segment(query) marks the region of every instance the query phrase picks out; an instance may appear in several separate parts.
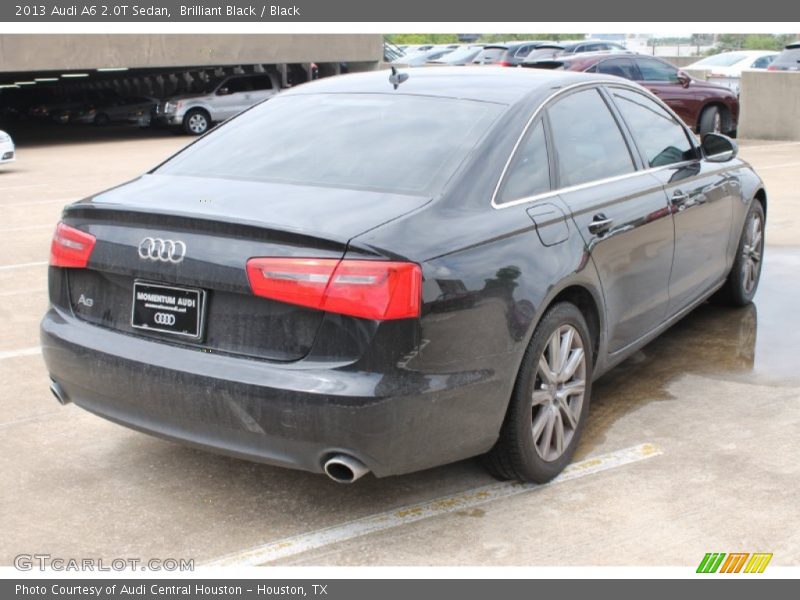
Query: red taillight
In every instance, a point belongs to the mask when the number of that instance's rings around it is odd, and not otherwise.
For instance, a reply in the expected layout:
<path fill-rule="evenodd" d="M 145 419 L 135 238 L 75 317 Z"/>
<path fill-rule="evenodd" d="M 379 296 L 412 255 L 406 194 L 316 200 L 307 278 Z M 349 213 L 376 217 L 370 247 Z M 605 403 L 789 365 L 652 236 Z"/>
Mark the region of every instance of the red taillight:
<path fill-rule="evenodd" d="M 84 232 L 63 223 L 59 223 L 52 239 L 50 255 L 50 265 L 58 267 L 81 268 L 86 267 L 97 239 L 90 234 Z"/>
<path fill-rule="evenodd" d="M 767 70 L 772 71 L 776 71 L 779 69 L 776 66 L 772 65 L 771 65 L 767 67 Z"/>
<path fill-rule="evenodd" d="M 507 67 L 512 66 L 512 64 L 508 61 L 498 61 L 497 64 L 498 66 Z"/>
<path fill-rule="evenodd" d="M 253 258 L 247 261 L 247 272 L 252 291 L 258 296 L 335 313 L 370 319 L 381 320 L 419 317 L 421 302 L 421 268 L 414 263 L 362 260 L 271 258 Z"/>

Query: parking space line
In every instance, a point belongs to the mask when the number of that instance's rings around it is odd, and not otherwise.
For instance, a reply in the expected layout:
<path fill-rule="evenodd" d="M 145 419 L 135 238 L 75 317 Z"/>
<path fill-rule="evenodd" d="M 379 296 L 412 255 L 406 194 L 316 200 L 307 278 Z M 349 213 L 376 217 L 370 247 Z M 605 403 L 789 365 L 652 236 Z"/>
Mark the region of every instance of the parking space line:
<path fill-rule="evenodd" d="M 42 413 L 5 422 L 0 422 L 0 430 L 9 429 L 13 427 L 27 423 L 40 421 L 44 419 L 62 416 L 57 413 L 51 412 L 47 413 Z"/>
<path fill-rule="evenodd" d="M 12 270 L 14 269 L 31 267 L 47 265 L 49 261 L 37 261 L 35 262 L 23 263 L 4 265 L 0 265 L 0 270 Z"/>
<path fill-rule="evenodd" d="M 16 350 L 0 351 L 0 360 L 4 360 L 19 357 L 29 356 L 39 354 L 41 353 L 41 347 L 37 346 L 35 347 L 25 348 Z"/>
<path fill-rule="evenodd" d="M 662 451 L 655 444 L 646 443 L 586 459 L 568 466 L 562 473 L 548 484 L 523 484 L 516 482 L 505 482 L 488 485 L 420 504 L 408 506 L 300 535 L 266 543 L 259 546 L 213 560 L 203 565 L 210 567 L 235 567 L 256 566 L 374 533 L 391 529 L 426 519 L 471 508 L 485 503 L 534 491 L 660 455 Z"/>

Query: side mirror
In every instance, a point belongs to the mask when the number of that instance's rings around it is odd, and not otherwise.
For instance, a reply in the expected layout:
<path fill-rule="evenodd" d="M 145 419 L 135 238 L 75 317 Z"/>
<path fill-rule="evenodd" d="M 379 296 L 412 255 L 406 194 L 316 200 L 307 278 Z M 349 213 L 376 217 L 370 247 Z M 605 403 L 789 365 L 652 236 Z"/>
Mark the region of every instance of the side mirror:
<path fill-rule="evenodd" d="M 686 72 L 679 70 L 677 74 L 678 81 L 684 88 L 688 88 L 692 80 L 690 76 Z"/>
<path fill-rule="evenodd" d="M 225 95 L 229 95 L 231 93 L 228 87 L 222 87 L 217 90 L 216 94 L 221 96 Z"/>
<path fill-rule="evenodd" d="M 706 133 L 702 140 L 702 148 L 706 159 L 710 162 L 726 162 L 731 160 L 737 156 L 738 152 L 738 145 L 730 138 L 724 135 L 716 133 Z"/>

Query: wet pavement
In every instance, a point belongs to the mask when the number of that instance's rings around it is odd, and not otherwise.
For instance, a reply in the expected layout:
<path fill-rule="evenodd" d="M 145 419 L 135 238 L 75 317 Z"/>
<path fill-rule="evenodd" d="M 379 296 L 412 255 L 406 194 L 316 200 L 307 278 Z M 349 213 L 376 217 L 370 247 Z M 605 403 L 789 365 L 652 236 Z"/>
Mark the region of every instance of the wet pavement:
<path fill-rule="evenodd" d="M 217 456 L 139 434 L 97 418 L 73 406 L 60 407 L 50 395 L 38 345 L 37 324 L 46 307 L 45 280 L 50 235 L 64 203 L 131 178 L 154 165 L 187 142 L 187 137 L 126 131 L 115 136 L 112 131 L 64 143 L 41 138 L 20 145 L 18 162 L 0 170 L 0 251 L 0 317 L 4 326 L 0 345 L 0 532 L 0 564 L 10 564 L 16 554 L 41 552 L 70 557 L 96 556 L 187 557 L 202 561 L 232 556 L 273 541 L 334 526 L 348 532 L 353 520 L 391 511 L 398 523 L 380 532 L 345 537 L 278 560 L 282 564 L 345 564 L 696 565 L 706 551 L 774 551 L 773 565 L 800 562 L 799 504 L 800 398 L 800 318 L 796 309 L 800 292 L 800 212 L 796 193 L 800 143 L 742 142 L 742 155 L 759 168 L 769 193 L 767 244 L 761 285 L 754 304 L 738 310 L 705 304 L 596 383 L 587 427 L 575 461 L 590 461 L 643 443 L 661 452 L 644 460 L 487 502 L 460 503 L 472 490 L 495 484 L 474 459 L 407 476 L 377 480 L 368 476 L 353 486 L 339 486 L 322 477 Z M 405 520 L 411 507 L 436 498 L 454 510 L 415 521 Z"/>

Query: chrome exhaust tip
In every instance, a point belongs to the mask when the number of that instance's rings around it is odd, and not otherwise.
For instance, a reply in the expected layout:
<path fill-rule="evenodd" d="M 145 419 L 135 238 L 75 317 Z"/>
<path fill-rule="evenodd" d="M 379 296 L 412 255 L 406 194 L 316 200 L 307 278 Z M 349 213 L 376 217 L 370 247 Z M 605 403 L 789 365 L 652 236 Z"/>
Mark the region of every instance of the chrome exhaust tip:
<path fill-rule="evenodd" d="M 349 484 L 354 482 L 370 471 L 362 462 L 355 458 L 344 454 L 338 454 L 329 458 L 324 464 L 324 471 L 331 479 L 339 483 Z"/>
<path fill-rule="evenodd" d="M 51 380 L 50 386 L 50 390 L 58 402 L 62 405 L 66 405 L 71 402 L 63 391 L 60 385 L 56 382 Z"/>

